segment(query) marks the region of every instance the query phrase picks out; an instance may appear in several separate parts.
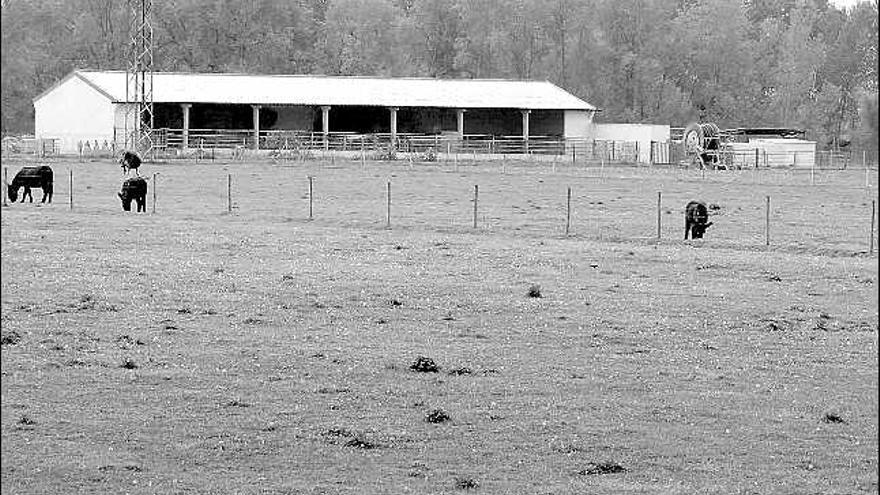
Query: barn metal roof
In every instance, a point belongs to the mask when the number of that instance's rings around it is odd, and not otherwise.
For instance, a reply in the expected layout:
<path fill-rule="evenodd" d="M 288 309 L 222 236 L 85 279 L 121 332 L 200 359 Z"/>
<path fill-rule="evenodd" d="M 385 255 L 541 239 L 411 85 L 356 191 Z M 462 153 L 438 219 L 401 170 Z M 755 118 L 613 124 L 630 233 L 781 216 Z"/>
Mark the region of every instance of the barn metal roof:
<path fill-rule="evenodd" d="M 530 81 L 487 79 L 380 78 L 366 77 L 299 75 L 260 75 L 220 73 L 153 73 L 153 103 L 212 103 L 280 105 L 340 105 L 404 107 L 478 108 L 504 108 L 566 110 L 597 110 L 596 108 L 548 81 Z M 80 70 L 73 73 L 116 102 L 125 101 L 126 85 L 126 73 L 121 71 L 100 71 Z"/>

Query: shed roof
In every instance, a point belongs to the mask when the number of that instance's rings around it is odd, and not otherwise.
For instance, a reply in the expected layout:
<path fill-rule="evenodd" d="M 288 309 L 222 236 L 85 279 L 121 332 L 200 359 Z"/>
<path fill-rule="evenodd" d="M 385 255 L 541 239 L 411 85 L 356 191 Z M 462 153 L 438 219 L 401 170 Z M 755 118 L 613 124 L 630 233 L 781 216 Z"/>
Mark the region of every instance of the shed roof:
<path fill-rule="evenodd" d="M 490 79 L 377 78 L 371 77 L 298 75 L 262 75 L 219 73 L 172 73 L 156 72 L 153 78 L 153 103 L 208 103 L 286 105 L 339 105 L 405 107 L 476 108 L 508 108 L 562 110 L 597 110 L 596 108 L 548 81 L 529 81 Z M 69 75 L 79 77 L 115 102 L 123 102 L 126 98 L 126 74 L 122 71 L 104 71 L 78 70 Z"/>

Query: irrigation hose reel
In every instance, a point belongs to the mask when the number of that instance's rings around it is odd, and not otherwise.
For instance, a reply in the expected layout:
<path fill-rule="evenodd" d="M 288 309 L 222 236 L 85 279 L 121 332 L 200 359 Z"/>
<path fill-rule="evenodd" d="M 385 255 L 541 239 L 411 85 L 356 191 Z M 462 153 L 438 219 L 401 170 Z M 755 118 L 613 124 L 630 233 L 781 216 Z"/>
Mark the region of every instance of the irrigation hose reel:
<path fill-rule="evenodd" d="M 719 159 L 719 152 L 721 148 L 721 132 L 717 125 L 713 123 L 692 123 L 686 127 L 683 136 L 683 143 L 685 154 L 689 159 L 689 163 L 697 163 L 701 169 L 706 168 L 707 162 L 717 166 Z"/>

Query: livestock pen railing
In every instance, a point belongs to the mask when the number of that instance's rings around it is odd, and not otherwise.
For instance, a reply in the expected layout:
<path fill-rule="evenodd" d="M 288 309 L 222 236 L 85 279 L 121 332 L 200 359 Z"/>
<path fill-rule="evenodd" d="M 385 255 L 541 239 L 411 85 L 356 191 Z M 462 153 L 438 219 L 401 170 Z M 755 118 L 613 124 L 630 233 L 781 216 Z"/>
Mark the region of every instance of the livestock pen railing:
<path fill-rule="evenodd" d="M 392 159 L 399 153 L 471 155 L 475 159 L 489 159 L 502 155 L 527 155 L 535 157 L 569 157 L 573 160 L 582 160 L 611 163 L 669 163 L 674 155 L 667 142 L 640 143 L 635 141 L 607 141 L 584 138 L 565 138 L 557 136 L 530 136 L 527 140 L 521 136 L 447 133 L 440 134 L 332 132 L 328 133 L 288 130 L 262 130 L 257 133 L 252 130 L 194 129 L 184 133 L 182 129 L 158 129 L 154 131 L 154 145 L 161 152 L 174 152 L 216 150 L 258 150 L 298 156 L 325 152 L 340 152 L 367 155 L 362 157 L 370 159 Z"/>
<path fill-rule="evenodd" d="M 163 158 L 212 158 L 293 160 L 348 158 L 369 161 L 404 159 L 412 161 L 446 161 L 511 159 L 576 163 L 590 165 L 674 165 L 684 167 L 696 167 L 695 158 L 686 154 L 681 143 L 676 141 L 650 142 L 602 140 L 553 136 L 530 136 L 527 141 L 521 136 L 499 136 L 484 134 L 467 134 L 463 136 L 453 132 L 437 134 L 397 133 L 394 137 L 390 133 L 316 132 L 289 130 L 261 130 L 257 144 L 254 131 L 247 129 L 190 129 L 185 135 L 182 129 L 160 128 L 153 131 L 153 156 Z M 787 151 L 769 152 L 765 149 L 741 147 L 714 151 L 716 158 L 711 168 L 739 169 L 762 168 L 837 169 L 877 167 L 877 151 Z M 44 156 L 61 154 L 61 139 L 7 136 L 3 140 L 3 155 L 29 154 Z M 75 153 L 82 158 L 102 158 L 112 156 L 125 147 L 125 143 L 118 141 L 121 131 L 116 133 L 117 141 L 107 138 L 78 140 L 75 144 Z"/>

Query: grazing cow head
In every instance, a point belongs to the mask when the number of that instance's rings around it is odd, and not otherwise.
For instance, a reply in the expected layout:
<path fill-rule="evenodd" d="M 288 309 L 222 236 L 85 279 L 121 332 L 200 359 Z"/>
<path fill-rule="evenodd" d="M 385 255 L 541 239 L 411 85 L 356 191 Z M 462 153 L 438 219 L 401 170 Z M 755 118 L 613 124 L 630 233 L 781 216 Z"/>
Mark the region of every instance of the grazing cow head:
<path fill-rule="evenodd" d="M 133 198 L 130 195 L 126 189 L 125 191 L 117 193 L 122 202 L 122 206 L 125 211 L 131 211 L 131 203 Z"/>
<path fill-rule="evenodd" d="M 7 190 L 8 197 L 11 202 L 13 202 L 17 201 L 18 193 L 18 187 L 12 185 L 8 185 Z"/>
<path fill-rule="evenodd" d="M 706 230 L 714 223 L 712 222 L 702 224 L 698 223 L 693 225 L 691 229 L 692 238 L 697 239 L 702 239 Z"/>

